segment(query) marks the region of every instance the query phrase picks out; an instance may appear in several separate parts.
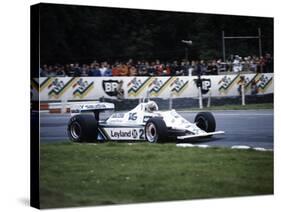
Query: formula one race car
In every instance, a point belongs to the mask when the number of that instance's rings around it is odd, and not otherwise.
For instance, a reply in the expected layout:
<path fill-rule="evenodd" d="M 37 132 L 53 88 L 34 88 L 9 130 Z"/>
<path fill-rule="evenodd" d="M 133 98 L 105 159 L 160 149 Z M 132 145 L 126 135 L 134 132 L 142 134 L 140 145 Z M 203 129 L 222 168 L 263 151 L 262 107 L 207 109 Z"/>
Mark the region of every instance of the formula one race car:
<path fill-rule="evenodd" d="M 215 131 L 216 125 L 214 116 L 209 112 L 200 112 L 196 115 L 194 123 L 189 122 L 174 110 L 164 111 L 159 111 L 157 104 L 153 101 L 147 101 L 149 102 L 141 103 L 131 110 L 127 112 L 122 112 L 114 113 L 108 118 L 104 120 L 100 120 L 100 113 L 106 110 L 114 110 L 114 103 L 99 102 L 80 104 L 74 104 L 71 108 L 71 118 L 68 124 L 68 135 L 71 140 L 75 142 L 87 142 L 113 140 L 134 140 L 146 140 L 151 143 L 155 143 L 167 140 L 167 141 L 171 138 L 179 140 L 201 137 L 209 137 L 216 134 L 223 134 L 223 131 Z"/>

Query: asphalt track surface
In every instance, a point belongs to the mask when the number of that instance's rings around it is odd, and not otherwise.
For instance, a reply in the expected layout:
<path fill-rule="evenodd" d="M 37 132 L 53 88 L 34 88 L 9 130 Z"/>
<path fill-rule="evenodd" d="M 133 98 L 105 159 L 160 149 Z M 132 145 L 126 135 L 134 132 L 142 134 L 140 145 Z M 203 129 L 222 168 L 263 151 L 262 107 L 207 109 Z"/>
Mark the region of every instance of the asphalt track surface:
<path fill-rule="evenodd" d="M 234 110 L 232 111 L 218 111 L 212 112 L 216 118 L 217 126 L 217 130 L 221 130 L 225 131 L 225 135 L 215 135 L 211 138 L 206 138 L 195 141 L 185 140 L 181 142 L 187 143 L 206 144 L 210 146 L 229 147 L 236 145 L 246 145 L 252 147 L 259 147 L 269 149 L 274 149 L 273 136 L 273 110 Z M 42 143 L 52 143 L 69 141 L 67 135 L 67 124 L 71 114 L 58 114 L 40 113 L 40 135 Z M 188 120 L 193 122 L 195 116 L 198 112 L 191 112 L 186 111 L 182 112 L 179 112 L 182 116 Z"/>

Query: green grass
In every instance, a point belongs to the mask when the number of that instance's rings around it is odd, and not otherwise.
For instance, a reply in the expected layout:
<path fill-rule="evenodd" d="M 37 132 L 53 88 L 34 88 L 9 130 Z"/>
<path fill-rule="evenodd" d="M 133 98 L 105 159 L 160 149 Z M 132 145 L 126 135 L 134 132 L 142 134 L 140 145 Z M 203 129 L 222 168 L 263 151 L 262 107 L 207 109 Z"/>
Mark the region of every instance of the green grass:
<path fill-rule="evenodd" d="M 212 106 L 208 108 L 205 105 L 204 109 L 209 110 L 250 110 L 267 109 L 273 109 L 273 103 L 259 103 L 257 104 L 246 104 L 245 106 L 239 105 L 228 105 L 216 106 Z M 186 110 L 199 110 L 198 106 L 197 108 L 186 108 Z"/>
<path fill-rule="evenodd" d="M 260 152 L 252 150 L 235 150 L 220 148 L 201 149 L 197 148 L 180 148 L 172 144 L 157 144 L 139 143 L 131 145 L 123 143 L 110 143 L 96 145 L 64 143 L 56 144 L 41 144 L 40 181 L 40 199 L 42 208 L 65 207 L 112 204 L 117 204 L 191 199 L 270 194 L 273 194 L 273 152 Z"/>

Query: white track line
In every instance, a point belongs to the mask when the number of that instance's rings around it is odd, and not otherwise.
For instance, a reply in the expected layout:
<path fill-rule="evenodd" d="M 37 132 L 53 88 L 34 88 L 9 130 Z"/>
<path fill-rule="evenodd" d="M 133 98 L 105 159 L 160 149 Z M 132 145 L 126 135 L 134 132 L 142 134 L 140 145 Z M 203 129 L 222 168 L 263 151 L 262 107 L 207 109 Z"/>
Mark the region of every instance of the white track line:
<path fill-rule="evenodd" d="M 248 150 L 252 150 L 261 151 L 273 151 L 273 149 L 267 149 L 259 147 L 253 147 L 242 145 L 234 145 L 236 146 L 231 146 L 230 149 Z M 175 147 L 184 147 L 182 148 L 190 147 L 207 148 L 214 148 L 215 146 L 211 147 L 213 146 L 205 145 L 198 145 L 194 144 L 196 145 L 189 143 L 180 143 L 175 145 L 177 146 Z M 218 148 L 217 146 L 216 148 Z M 221 146 L 220 148 L 222 148 Z"/>

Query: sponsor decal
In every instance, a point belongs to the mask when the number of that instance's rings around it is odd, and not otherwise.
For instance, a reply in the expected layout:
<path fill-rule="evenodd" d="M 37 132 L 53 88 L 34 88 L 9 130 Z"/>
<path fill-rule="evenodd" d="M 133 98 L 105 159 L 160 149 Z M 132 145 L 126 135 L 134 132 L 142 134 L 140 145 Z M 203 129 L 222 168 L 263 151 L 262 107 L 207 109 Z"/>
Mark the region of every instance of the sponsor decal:
<path fill-rule="evenodd" d="M 76 82 L 77 83 L 74 83 L 72 87 L 73 87 L 74 90 L 72 94 L 74 98 L 77 97 L 81 99 L 88 95 L 88 94 L 94 87 L 94 81 L 89 83 L 87 80 L 83 80 L 83 78 L 79 78 Z"/>
<path fill-rule="evenodd" d="M 132 136 L 135 140 L 138 136 L 138 133 L 136 129 L 133 129 L 132 132 Z"/>
<path fill-rule="evenodd" d="M 133 113 L 129 113 L 129 117 L 128 120 L 133 120 L 134 122 L 137 118 L 137 113 L 135 112 Z"/>
<path fill-rule="evenodd" d="M 119 128 L 117 127 L 111 128 L 104 127 L 106 128 L 101 128 L 105 138 L 113 140 L 136 140 L 134 139 L 141 140 L 145 140 L 144 131 L 144 129 L 142 128 Z"/>
<path fill-rule="evenodd" d="M 132 132 L 131 130 L 127 131 L 121 131 L 123 130 L 115 131 L 111 130 L 110 133 L 111 138 L 118 138 L 116 139 L 123 138 L 131 138 L 132 136 Z"/>
<path fill-rule="evenodd" d="M 251 80 L 249 76 L 245 77 L 245 91 L 250 90 L 248 89 L 252 89 L 251 88 L 252 83 L 256 83 L 258 80 L 260 76 L 259 75 L 261 74 L 255 74 L 253 78 L 252 76 Z"/>
<path fill-rule="evenodd" d="M 208 93 L 210 88 L 211 88 L 211 80 L 206 78 L 196 78 L 198 79 L 194 79 L 194 81 L 197 87 L 201 87 L 202 94 L 206 94 Z"/>
<path fill-rule="evenodd" d="M 211 80 L 209 79 L 202 79 L 202 90 L 208 92 L 211 87 Z"/>
<path fill-rule="evenodd" d="M 267 88 L 269 87 L 272 82 L 272 76 L 264 74 L 262 74 L 258 73 L 253 76 L 251 75 L 245 75 L 244 79 L 245 81 L 245 91 L 251 90 L 251 87 L 253 84 L 257 86 L 257 93 L 262 93 L 266 92 Z M 239 81 L 236 83 L 238 84 L 241 82 Z"/>
<path fill-rule="evenodd" d="M 176 77 L 170 85 L 170 91 L 171 91 L 173 95 L 180 96 L 184 90 L 188 87 L 189 80 L 186 78 L 184 78 Z"/>
<path fill-rule="evenodd" d="M 121 81 L 115 80 L 103 80 L 102 83 L 103 89 L 106 94 L 110 96 L 117 96 L 117 93 L 118 89 L 122 89 L 123 81 L 121 84 Z M 121 87 L 121 88 L 118 87 L 122 86 Z"/>
<path fill-rule="evenodd" d="M 240 74 L 239 74 L 235 76 L 233 80 L 231 76 L 227 76 L 227 75 L 222 78 L 218 83 L 219 87 L 218 89 L 220 93 L 221 94 L 223 95 L 228 93 L 234 85 L 236 85 L 240 78 Z"/>
<path fill-rule="evenodd" d="M 91 110 L 102 109 L 106 109 L 106 105 L 104 104 L 88 104 L 90 105 L 84 104 L 86 105 L 80 105 L 82 111 L 83 110 Z"/>
<path fill-rule="evenodd" d="M 139 95 L 147 86 L 149 84 L 153 81 L 153 78 L 149 77 L 145 78 L 134 77 L 133 79 L 129 81 L 127 85 L 128 89 L 128 96 L 133 96 L 135 97 Z"/>
<path fill-rule="evenodd" d="M 263 93 L 266 92 L 267 88 L 271 85 L 273 80 L 273 76 L 265 75 L 266 74 L 261 74 L 259 79 L 256 83 L 259 90 L 259 91 Z"/>
<path fill-rule="evenodd" d="M 52 82 L 52 78 L 50 77 L 48 77 L 44 79 L 40 84 L 40 91 L 42 91 L 47 87 L 48 87 L 51 82 Z"/>
<path fill-rule="evenodd" d="M 147 122 L 152 116 L 144 116 L 143 121 L 143 122 Z"/>
<path fill-rule="evenodd" d="M 111 118 L 123 118 L 124 117 L 124 113 L 116 113 L 112 115 Z"/>
<path fill-rule="evenodd" d="M 58 78 L 54 78 L 48 86 L 49 91 L 48 94 L 49 98 L 53 98 L 58 99 L 65 93 L 68 88 L 69 88 L 74 84 L 75 78 L 71 78 L 67 81 L 65 82 L 62 80 Z"/>
<path fill-rule="evenodd" d="M 168 77 L 170 78 L 164 80 L 163 78 L 154 78 L 154 80 L 150 83 L 148 87 L 149 87 L 149 90 L 150 96 L 155 96 L 155 97 L 160 95 L 171 82 L 173 78 L 172 77 Z"/>

